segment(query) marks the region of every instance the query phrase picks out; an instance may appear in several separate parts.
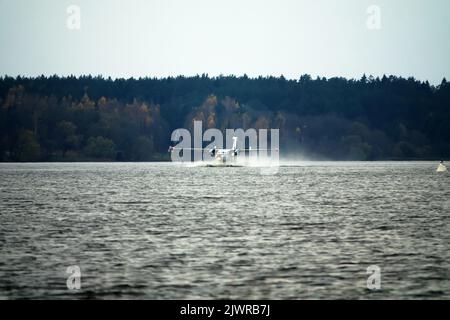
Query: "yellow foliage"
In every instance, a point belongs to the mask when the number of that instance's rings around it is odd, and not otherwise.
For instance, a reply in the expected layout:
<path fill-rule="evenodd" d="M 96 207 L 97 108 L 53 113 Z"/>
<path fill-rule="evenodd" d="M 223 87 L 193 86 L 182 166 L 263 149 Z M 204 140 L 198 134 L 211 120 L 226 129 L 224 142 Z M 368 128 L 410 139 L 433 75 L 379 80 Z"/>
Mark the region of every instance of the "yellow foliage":
<path fill-rule="evenodd" d="M 211 113 L 208 118 L 207 121 L 207 127 L 210 128 L 215 128 L 216 126 L 216 118 L 215 113 Z"/>
<path fill-rule="evenodd" d="M 214 95 L 209 95 L 205 102 L 205 105 L 209 107 L 215 107 L 217 104 L 217 97 Z"/>

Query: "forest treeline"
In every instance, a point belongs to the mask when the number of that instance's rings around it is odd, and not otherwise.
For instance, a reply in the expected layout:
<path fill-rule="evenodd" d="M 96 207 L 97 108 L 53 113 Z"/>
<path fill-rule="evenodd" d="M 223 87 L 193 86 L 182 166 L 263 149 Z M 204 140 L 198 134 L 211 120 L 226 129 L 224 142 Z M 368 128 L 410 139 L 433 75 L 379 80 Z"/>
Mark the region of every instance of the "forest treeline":
<path fill-rule="evenodd" d="M 35 78 L 0 76 L 0 161 L 68 161 L 101 160 L 142 161 L 168 159 L 167 151 L 172 131 L 177 128 L 191 128 L 194 120 L 203 120 L 203 128 L 244 128 L 279 128 L 281 156 L 289 154 L 301 154 L 307 157 L 330 159 L 360 160 L 399 159 L 434 159 L 450 157 L 450 85 L 444 78 L 438 87 L 412 78 L 389 76 L 378 78 L 364 76 L 360 79 L 330 78 L 312 78 L 305 74 L 295 81 L 280 77 L 262 77 L 256 78 L 228 76 L 210 77 L 203 75 L 192 77 L 117 79 L 87 76 L 77 77 L 42 76 Z"/>

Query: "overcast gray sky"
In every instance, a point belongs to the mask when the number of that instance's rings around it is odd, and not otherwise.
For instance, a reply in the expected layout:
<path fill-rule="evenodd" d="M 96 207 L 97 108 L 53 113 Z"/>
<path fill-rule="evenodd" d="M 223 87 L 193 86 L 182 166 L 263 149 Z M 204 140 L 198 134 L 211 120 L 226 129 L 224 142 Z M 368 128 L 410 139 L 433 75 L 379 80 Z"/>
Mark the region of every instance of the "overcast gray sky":
<path fill-rule="evenodd" d="M 297 78 L 306 72 L 314 76 L 360 78 L 362 74 L 412 76 L 438 85 L 444 76 L 450 81 L 450 0 L 272 0 L 87 0 L 0 0 L 0 74 L 34 76 L 42 74 L 75 75 L 87 74 L 117 77 L 128 77 L 208 74 L 212 75 L 227 74 L 256 76 L 261 75 L 283 75 L 288 78 Z M 66 11 L 69 5 L 76 5 L 81 9 L 80 29 L 71 30 L 66 26 L 69 15 Z M 371 4 L 380 7 L 380 29 L 369 29 L 366 22 L 374 14 L 368 14 L 367 9 Z"/>

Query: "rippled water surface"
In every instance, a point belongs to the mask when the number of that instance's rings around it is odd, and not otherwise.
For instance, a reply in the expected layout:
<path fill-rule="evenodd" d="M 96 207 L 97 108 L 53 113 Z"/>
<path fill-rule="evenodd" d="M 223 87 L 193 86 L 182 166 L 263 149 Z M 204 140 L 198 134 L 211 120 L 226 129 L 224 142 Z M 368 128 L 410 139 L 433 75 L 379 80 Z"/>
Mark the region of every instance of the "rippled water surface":
<path fill-rule="evenodd" d="M 256 167 L 214 168 L 178 165 L 171 163 L 63 163 L 41 164 L 0 164 L 0 298 L 67 298 L 232 299 L 287 299 L 320 298 L 335 299 L 450 298 L 450 174 L 435 173 L 436 162 L 300 162 L 280 167 L 278 173 L 270 174 Z M 67 290 L 67 266 L 79 265 L 81 272 L 81 291 Z M 381 271 L 381 288 L 374 291 L 367 289 L 367 267 L 377 265 Z"/>

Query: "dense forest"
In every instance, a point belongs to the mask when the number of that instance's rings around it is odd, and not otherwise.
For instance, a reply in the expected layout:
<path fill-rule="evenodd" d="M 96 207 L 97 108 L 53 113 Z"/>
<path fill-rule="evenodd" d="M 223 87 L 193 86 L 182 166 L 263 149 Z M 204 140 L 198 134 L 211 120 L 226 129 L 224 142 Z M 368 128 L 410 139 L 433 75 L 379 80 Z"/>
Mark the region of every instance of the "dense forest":
<path fill-rule="evenodd" d="M 305 74 L 295 81 L 280 77 L 262 77 L 256 78 L 228 76 L 210 77 L 204 75 L 192 77 L 120 79 L 86 76 L 78 77 L 0 77 L 0 161 L 77 161 L 98 160 L 143 161 L 168 159 L 167 149 L 170 144 L 171 132 L 178 127 L 191 128 L 194 120 L 202 120 L 205 128 L 280 128 L 281 157 L 292 154 L 318 159 L 369 160 L 392 159 L 437 159 L 450 157 L 450 85 L 444 78 L 438 87 L 410 78 L 387 76 L 376 78 L 363 76 L 360 80 L 340 78 L 312 78 Z"/>

